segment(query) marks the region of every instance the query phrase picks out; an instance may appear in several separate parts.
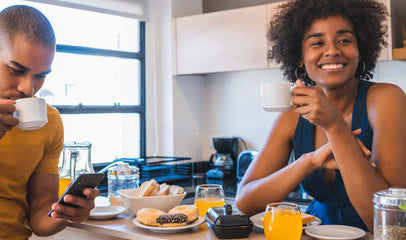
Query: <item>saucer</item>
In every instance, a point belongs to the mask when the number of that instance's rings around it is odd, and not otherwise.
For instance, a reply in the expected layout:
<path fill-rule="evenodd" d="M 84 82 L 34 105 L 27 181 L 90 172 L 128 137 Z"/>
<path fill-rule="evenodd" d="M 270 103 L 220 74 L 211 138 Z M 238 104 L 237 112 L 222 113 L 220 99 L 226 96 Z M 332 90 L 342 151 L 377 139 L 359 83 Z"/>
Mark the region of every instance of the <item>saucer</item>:
<path fill-rule="evenodd" d="M 100 220 L 110 219 L 115 217 L 125 212 L 126 210 L 126 208 L 119 206 L 98 206 L 91 210 L 89 217 L 89 219 L 93 219 Z"/>

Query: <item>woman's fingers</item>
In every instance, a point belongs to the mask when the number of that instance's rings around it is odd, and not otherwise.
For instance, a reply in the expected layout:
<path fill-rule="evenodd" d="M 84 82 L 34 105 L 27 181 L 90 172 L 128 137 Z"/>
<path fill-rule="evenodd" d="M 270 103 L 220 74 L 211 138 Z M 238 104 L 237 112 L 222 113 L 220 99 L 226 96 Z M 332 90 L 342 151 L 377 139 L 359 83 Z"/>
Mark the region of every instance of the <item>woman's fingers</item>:
<path fill-rule="evenodd" d="M 371 153 L 371 151 L 365 146 L 361 140 L 357 137 L 362 131 L 361 129 L 357 129 L 353 131 L 353 133 L 358 143 L 361 148 L 362 151 L 367 158 L 368 158 L 369 162 L 374 169 L 376 166 L 376 165 L 372 160 L 370 157 Z"/>

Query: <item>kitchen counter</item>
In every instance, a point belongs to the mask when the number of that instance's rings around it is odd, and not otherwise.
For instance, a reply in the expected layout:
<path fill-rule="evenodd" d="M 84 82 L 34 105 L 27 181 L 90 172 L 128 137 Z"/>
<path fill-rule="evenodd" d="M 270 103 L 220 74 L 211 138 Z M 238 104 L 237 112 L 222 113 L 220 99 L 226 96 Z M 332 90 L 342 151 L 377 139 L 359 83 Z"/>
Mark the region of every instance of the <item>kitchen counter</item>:
<path fill-rule="evenodd" d="M 81 223 L 69 223 L 68 227 L 63 231 L 51 237 L 45 238 L 38 238 L 34 236 L 29 240 L 42 240 L 46 239 L 53 240 L 83 239 L 90 240 L 134 239 L 156 240 L 160 239 L 177 240 L 205 239 L 212 240 L 218 239 L 207 226 L 206 223 L 200 225 L 184 231 L 175 233 L 162 233 L 152 232 L 146 229 L 141 228 L 133 224 L 134 214 L 127 212 L 112 219 L 106 220 L 94 220 L 88 219 Z M 169 183 L 184 186 L 187 195 L 181 204 L 193 204 L 194 193 L 197 185 L 207 183 L 214 183 L 221 184 L 224 189 L 226 197 L 226 202 L 230 199 L 229 203 L 233 204 L 238 182 L 236 178 L 227 178 L 219 180 L 213 180 L 202 178 L 192 178 L 186 181 L 173 182 Z M 254 227 L 253 231 L 249 237 L 244 239 L 259 239 L 264 240 L 265 237 L 262 229 Z M 108 201 L 106 197 L 98 197 L 96 205 L 100 206 L 107 205 Z M 301 240 L 313 240 L 313 238 L 303 233 Z M 300 206 L 305 208 L 308 202 L 299 201 L 297 201 Z M 363 240 L 373 240 L 372 236 L 369 232 Z"/>
<path fill-rule="evenodd" d="M 216 240 L 218 239 L 207 226 L 205 223 L 191 229 L 188 229 L 182 232 L 174 233 L 158 233 L 149 231 L 136 226 L 132 223 L 134 216 L 128 212 L 110 220 L 87 220 L 82 223 L 70 223 L 68 228 L 64 231 L 70 231 L 74 234 L 74 229 L 82 230 L 82 234 L 87 231 L 88 235 L 87 240 L 96 239 L 101 239 L 100 235 L 106 237 L 103 239 L 135 239 L 156 240 L 160 239 L 177 240 L 206 239 L 211 240 Z M 264 240 L 265 238 L 262 230 L 255 227 L 248 239 L 253 239 Z M 315 239 L 303 233 L 301 240 L 312 240 Z M 368 233 L 362 240 L 373 240 L 372 234 Z M 94 234 L 98 234 L 96 238 Z M 71 239 L 73 235 L 70 235 Z"/>
<path fill-rule="evenodd" d="M 160 233 L 150 231 L 134 225 L 133 220 L 135 218 L 133 214 L 129 212 L 126 212 L 112 219 L 106 220 L 96 220 L 88 219 L 81 223 L 70 223 L 66 229 L 59 233 L 51 237 L 43 238 L 39 238 L 34 236 L 29 239 L 32 240 L 65 240 L 78 239 L 95 240 L 132 239 L 155 240 L 161 239 L 174 240 L 191 240 L 197 239 L 216 240 L 218 239 L 205 223 L 198 226 L 175 233 Z M 263 230 L 254 226 L 253 231 L 247 239 L 261 240 L 265 240 Z M 104 206 L 108 204 L 108 199 L 104 197 L 98 197 L 96 203 L 97 206 Z M 315 239 L 303 233 L 301 240 L 313 240 Z M 373 240 L 372 234 L 368 233 L 362 240 Z M 226 197 L 226 202 L 233 204 L 234 199 L 232 198 Z M 188 204 L 187 201 L 191 201 L 189 197 L 182 202 L 182 204 Z"/>

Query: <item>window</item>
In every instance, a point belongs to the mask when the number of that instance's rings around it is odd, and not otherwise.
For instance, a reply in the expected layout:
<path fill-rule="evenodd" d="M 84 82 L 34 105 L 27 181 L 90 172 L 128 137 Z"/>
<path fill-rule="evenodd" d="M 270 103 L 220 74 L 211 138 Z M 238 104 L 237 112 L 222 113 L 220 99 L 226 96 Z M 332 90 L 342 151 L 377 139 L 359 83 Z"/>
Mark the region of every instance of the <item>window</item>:
<path fill-rule="evenodd" d="M 43 87 L 36 95 L 45 98 L 49 104 L 57 108 L 60 112 L 64 123 L 65 133 L 65 142 L 72 141 L 88 141 L 92 143 L 92 163 L 112 162 L 115 158 L 145 156 L 145 90 L 144 33 L 145 23 L 135 19 L 63 7 L 17 0 L 1 0 L 0 5 L 0 10 L 11 5 L 21 4 L 33 6 L 38 9 L 47 16 L 54 28 L 57 40 L 57 51 L 52 67 L 52 72 L 47 78 Z"/>

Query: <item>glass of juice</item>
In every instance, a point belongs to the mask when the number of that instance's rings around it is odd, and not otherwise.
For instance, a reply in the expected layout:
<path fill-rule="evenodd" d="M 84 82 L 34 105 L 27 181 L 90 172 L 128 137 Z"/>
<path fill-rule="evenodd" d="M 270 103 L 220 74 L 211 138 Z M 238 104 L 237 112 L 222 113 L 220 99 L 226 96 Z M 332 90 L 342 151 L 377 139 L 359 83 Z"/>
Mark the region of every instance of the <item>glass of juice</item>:
<path fill-rule="evenodd" d="M 225 203 L 224 194 L 224 192 L 222 186 L 217 184 L 203 184 L 197 186 L 195 196 L 195 205 L 197 206 L 199 213 L 199 217 L 203 217 L 211 207 L 223 207 Z"/>
<path fill-rule="evenodd" d="M 267 240 L 282 240 L 280 239 L 289 240 L 300 240 L 302 233 L 302 220 L 300 210 L 298 205 L 293 203 L 280 202 L 276 203 L 271 203 L 267 205 L 265 214 L 264 223 L 264 232 Z"/>

